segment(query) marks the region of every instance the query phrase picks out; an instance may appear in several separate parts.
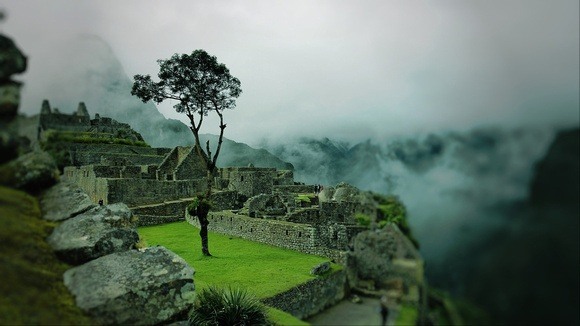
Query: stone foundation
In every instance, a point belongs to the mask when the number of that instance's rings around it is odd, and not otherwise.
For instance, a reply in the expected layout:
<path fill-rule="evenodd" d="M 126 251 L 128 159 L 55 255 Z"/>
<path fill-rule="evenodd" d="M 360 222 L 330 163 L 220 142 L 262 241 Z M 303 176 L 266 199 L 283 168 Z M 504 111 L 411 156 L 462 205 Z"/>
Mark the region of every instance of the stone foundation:
<path fill-rule="evenodd" d="M 264 304 L 271 306 L 289 313 L 298 318 L 303 319 L 312 316 L 337 303 L 345 297 L 347 283 L 346 282 L 346 273 L 343 269 L 339 271 L 333 272 L 328 275 L 319 277 L 286 291 L 269 298 L 262 300 Z"/>

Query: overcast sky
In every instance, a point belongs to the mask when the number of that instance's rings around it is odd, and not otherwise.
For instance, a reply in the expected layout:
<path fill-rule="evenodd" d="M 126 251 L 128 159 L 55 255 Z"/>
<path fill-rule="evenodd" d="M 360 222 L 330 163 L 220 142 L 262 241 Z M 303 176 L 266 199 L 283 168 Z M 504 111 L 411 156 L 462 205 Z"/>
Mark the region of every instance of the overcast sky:
<path fill-rule="evenodd" d="M 46 81 L 40 65 L 48 65 L 59 52 L 58 41 L 79 34 L 94 34 L 108 42 L 129 76 L 136 74 L 157 74 L 157 59 L 201 48 L 216 56 L 242 83 L 243 92 L 234 111 L 226 112 L 227 136 L 235 140 L 251 142 L 262 137 L 281 137 L 299 134 L 356 140 L 378 135 L 401 134 L 502 124 L 579 124 L 579 2 L 575 0 L 468 1 L 464 0 L 420 1 L 416 0 L 340 1 L 137 1 L 20 0 L 1 5 L 8 17 L 0 26 L 2 33 L 11 36 L 29 57 L 29 71 L 18 78 L 29 85 Z M 161 105 L 160 110 L 166 117 L 179 118 L 170 105 Z M 38 88 L 28 86 L 23 95 L 25 100 Z M 205 132 L 217 132 L 217 128 L 209 125 Z M 36 112 L 40 104 L 33 104 Z"/>

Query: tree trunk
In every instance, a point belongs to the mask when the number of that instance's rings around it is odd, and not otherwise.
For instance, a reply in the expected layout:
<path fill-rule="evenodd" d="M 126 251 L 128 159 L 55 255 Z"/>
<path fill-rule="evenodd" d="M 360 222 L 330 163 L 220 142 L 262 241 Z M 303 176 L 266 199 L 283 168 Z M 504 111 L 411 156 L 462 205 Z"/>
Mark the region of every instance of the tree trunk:
<path fill-rule="evenodd" d="M 202 254 L 205 256 L 211 256 L 208 245 L 208 226 L 209 222 L 207 218 L 209 211 L 210 206 L 208 200 L 205 198 L 201 198 L 197 210 L 197 216 L 199 220 L 201 226 L 200 233 L 202 248 Z"/>

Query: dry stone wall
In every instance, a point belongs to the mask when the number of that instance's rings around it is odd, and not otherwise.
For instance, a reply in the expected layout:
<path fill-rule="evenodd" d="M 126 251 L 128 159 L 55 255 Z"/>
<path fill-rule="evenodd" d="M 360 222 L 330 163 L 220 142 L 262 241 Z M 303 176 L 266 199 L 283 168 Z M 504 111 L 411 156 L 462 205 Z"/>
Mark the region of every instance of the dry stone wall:
<path fill-rule="evenodd" d="M 335 248 L 342 247 L 346 247 L 346 231 L 333 238 L 327 233 L 320 230 L 326 230 L 326 226 L 320 228 L 314 227 L 308 224 L 300 224 L 284 221 L 254 218 L 243 215 L 236 214 L 229 211 L 222 211 L 218 212 L 210 212 L 208 216 L 209 223 L 208 228 L 211 231 L 234 236 L 279 247 L 298 251 L 309 254 L 318 255 L 331 258 L 338 263 L 344 263 L 346 259 L 344 252 Z M 200 226 L 198 219 L 191 216 L 186 211 L 186 220 L 191 224 L 199 228 Z M 342 245 L 338 244 L 328 245 L 331 241 L 339 241 Z M 336 225 L 337 230 L 344 226 Z"/>
<path fill-rule="evenodd" d="M 298 318 L 303 319 L 311 316 L 337 303 L 345 297 L 347 284 L 346 279 L 346 273 L 343 269 L 325 276 L 319 277 L 286 291 L 269 298 L 262 300 L 266 305 L 274 307 L 287 312 Z"/>
<path fill-rule="evenodd" d="M 111 203 L 122 202 L 126 203 L 130 207 L 153 203 L 157 203 L 165 201 L 170 201 L 182 198 L 191 198 L 206 190 L 207 184 L 204 180 L 192 180 L 164 181 L 141 179 L 106 179 L 107 185 L 107 193 L 106 200 Z"/>
<path fill-rule="evenodd" d="M 291 184 L 293 185 L 276 185 L 274 186 L 274 190 L 284 193 L 293 193 L 297 194 L 314 193 L 314 185 L 295 185 Z"/>
<path fill-rule="evenodd" d="M 130 207 L 194 197 L 199 193 L 205 191 L 207 183 L 201 180 L 162 181 L 147 179 L 141 179 L 143 169 L 141 167 L 121 166 L 84 166 L 80 167 L 66 167 L 62 176 L 63 180 L 72 182 L 80 186 L 96 204 L 99 200 L 103 200 L 104 204 L 123 202 L 130 206 Z"/>
<path fill-rule="evenodd" d="M 274 168 L 235 167 L 237 168 L 225 168 L 221 169 L 221 179 L 229 179 L 228 190 L 236 191 L 249 198 L 261 194 L 270 194 L 273 190 L 274 179 L 277 175 L 276 169 Z"/>

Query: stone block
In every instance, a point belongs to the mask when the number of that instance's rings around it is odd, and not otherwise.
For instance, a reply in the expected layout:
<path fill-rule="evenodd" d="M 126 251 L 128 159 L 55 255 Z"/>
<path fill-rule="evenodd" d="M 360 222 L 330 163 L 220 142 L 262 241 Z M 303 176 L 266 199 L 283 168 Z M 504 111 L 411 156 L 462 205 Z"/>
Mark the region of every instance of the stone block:
<path fill-rule="evenodd" d="M 40 202 L 44 220 L 59 221 L 68 219 L 96 207 L 87 194 L 79 187 L 73 184 L 65 182 L 60 182 L 48 190 L 43 196 Z"/>
<path fill-rule="evenodd" d="M 124 204 L 113 204 L 115 205 L 98 206 L 84 213 L 65 221 L 56 228 L 47 240 L 52 247 L 59 258 L 68 263 L 76 265 L 84 263 L 102 256 L 117 252 L 126 251 L 134 247 L 139 240 L 139 236 L 131 221 L 132 215 L 128 207 Z"/>
<path fill-rule="evenodd" d="M 195 271 L 180 257 L 163 247 L 152 247 L 141 251 L 133 250 L 107 255 L 80 266 L 68 270 L 64 275 L 64 284 L 75 297 L 76 305 L 92 317 L 99 324 L 123 324 L 150 325 L 165 324 L 185 319 L 194 302 L 194 292 L 195 288 L 193 278 Z"/>

